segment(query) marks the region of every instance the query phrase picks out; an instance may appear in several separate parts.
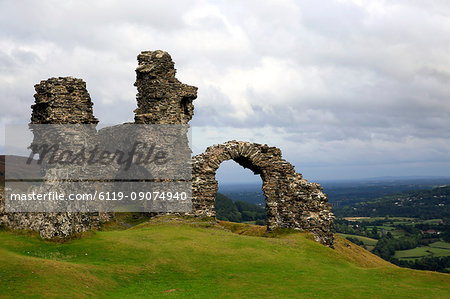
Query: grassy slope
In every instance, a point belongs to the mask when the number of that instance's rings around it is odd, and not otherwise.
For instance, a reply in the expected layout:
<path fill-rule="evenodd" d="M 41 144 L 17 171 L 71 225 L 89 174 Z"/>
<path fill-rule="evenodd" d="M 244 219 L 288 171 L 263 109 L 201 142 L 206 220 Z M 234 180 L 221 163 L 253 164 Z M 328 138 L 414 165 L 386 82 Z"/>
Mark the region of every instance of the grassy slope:
<path fill-rule="evenodd" d="M 284 234 L 269 238 L 258 236 L 266 234 L 260 227 L 233 224 L 221 222 L 222 226 L 207 224 L 191 224 L 178 221 L 161 219 L 153 223 L 144 223 L 126 230 L 100 231 L 63 244 L 42 241 L 35 234 L 0 231 L 0 297 L 16 297 L 29 296 L 42 297 L 61 296 L 142 297 L 253 298 L 258 297 L 281 298 L 304 296 L 312 297 L 401 298 L 428 298 L 447 297 L 450 293 L 450 275 L 398 268 L 343 239 L 338 237 L 335 251 L 313 241 L 310 235 L 304 233 Z"/>

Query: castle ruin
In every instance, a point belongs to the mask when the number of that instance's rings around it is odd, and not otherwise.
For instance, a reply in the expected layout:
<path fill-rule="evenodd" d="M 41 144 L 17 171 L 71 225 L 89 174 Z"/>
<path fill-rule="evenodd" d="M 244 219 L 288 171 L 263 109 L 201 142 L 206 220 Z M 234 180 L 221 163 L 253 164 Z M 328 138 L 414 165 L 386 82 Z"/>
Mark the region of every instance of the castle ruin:
<path fill-rule="evenodd" d="M 308 182 L 300 174 L 295 172 L 293 165 L 283 159 L 280 149 L 266 145 L 233 140 L 225 143 L 208 147 L 205 152 L 192 158 L 192 211 L 190 215 L 202 217 L 215 217 L 214 203 L 218 187 L 215 177 L 216 171 L 224 160 L 232 160 L 245 168 L 249 169 L 261 177 L 263 184 L 262 188 L 266 199 L 267 229 L 289 228 L 312 232 L 315 240 L 329 247 L 333 247 L 334 237 L 331 231 L 334 219 L 331 207 L 319 184 Z M 194 114 L 193 102 L 197 96 L 197 88 L 181 83 L 175 76 L 176 71 L 170 55 L 165 51 L 144 51 L 137 56 L 139 64 L 136 70 L 137 106 L 135 113 L 135 124 L 188 124 Z M 90 124 L 95 126 L 98 122 L 93 113 L 93 105 L 84 81 L 69 77 L 51 78 L 36 85 L 35 104 L 31 106 L 32 110 L 31 124 Z M 0 204 L 0 223 L 15 229 L 28 229 L 39 231 L 42 238 L 65 238 L 73 234 L 96 228 L 113 217 L 113 213 L 6 213 Z"/>

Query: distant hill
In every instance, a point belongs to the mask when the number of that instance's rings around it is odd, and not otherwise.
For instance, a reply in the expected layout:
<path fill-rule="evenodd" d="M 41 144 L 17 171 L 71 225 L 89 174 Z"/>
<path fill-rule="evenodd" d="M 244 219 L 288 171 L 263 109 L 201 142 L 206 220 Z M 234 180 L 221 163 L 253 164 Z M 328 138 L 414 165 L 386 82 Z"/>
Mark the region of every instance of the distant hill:
<path fill-rule="evenodd" d="M 1 186 L 4 186 L 6 171 L 6 159 L 8 164 L 7 167 L 8 177 L 21 178 L 40 178 L 40 167 L 37 163 L 37 160 L 32 160 L 31 164 L 27 165 L 26 170 L 24 166 L 28 159 L 28 157 L 16 156 L 11 155 L 7 156 L 3 155 L 0 155 L 0 182 Z"/>
<path fill-rule="evenodd" d="M 265 208 L 258 206 L 248 202 L 238 200 L 233 202 L 230 198 L 220 193 L 217 193 L 216 196 L 215 206 L 217 219 L 226 221 L 237 222 L 255 222 L 256 224 L 263 225 L 265 224 L 266 213 Z"/>
<path fill-rule="evenodd" d="M 355 180 L 334 180 L 318 181 L 321 185 L 325 194 L 327 194 L 329 202 L 332 204 L 333 208 L 357 203 L 362 201 L 366 201 L 405 191 L 424 190 L 433 188 L 444 185 L 450 185 L 450 177 L 423 177 L 412 176 L 408 177 L 390 177 L 366 178 Z M 219 184 L 219 192 L 225 195 L 235 201 L 239 200 L 249 202 L 257 205 L 261 207 L 265 207 L 265 197 L 262 191 L 261 184 Z"/>
<path fill-rule="evenodd" d="M 385 196 L 407 191 L 431 189 L 443 185 L 450 185 L 450 177 L 383 177 L 379 178 L 363 179 L 357 180 L 335 181 L 326 181 L 320 182 L 330 202 L 334 207 L 338 207 L 342 205 L 347 205 L 378 198 Z"/>
<path fill-rule="evenodd" d="M 253 183 L 245 183 L 243 184 L 219 184 L 219 192 L 230 198 L 234 201 L 243 201 L 257 205 L 260 207 L 265 208 L 265 197 L 262 191 L 262 185 Z"/>
<path fill-rule="evenodd" d="M 391 195 L 381 197 L 376 199 L 354 203 L 349 202 L 348 204 L 332 208 L 335 215 L 339 217 L 351 217 L 355 216 L 362 217 L 383 217 L 387 215 L 394 217 L 409 217 L 426 219 L 441 218 L 450 218 L 450 186 L 444 186 L 429 190 L 411 191 L 407 191 Z"/>

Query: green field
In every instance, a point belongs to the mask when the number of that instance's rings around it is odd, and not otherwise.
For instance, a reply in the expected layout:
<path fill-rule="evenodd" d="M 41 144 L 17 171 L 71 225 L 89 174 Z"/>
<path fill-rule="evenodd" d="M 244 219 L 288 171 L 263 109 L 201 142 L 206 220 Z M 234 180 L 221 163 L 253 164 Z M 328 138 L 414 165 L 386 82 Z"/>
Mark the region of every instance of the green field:
<path fill-rule="evenodd" d="M 444 242 L 436 242 L 429 244 L 430 247 L 439 248 L 447 249 L 450 250 L 450 243 Z"/>
<path fill-rule="evenodd" d="M 415 259 L 425 257 L 432 257 L 430 256 L 436 257 L 449 256 L 450 254 L 449 243 L 441 242 L 436 242 L 427 246 L 415 247 L 417 248 L 406 250 L 396 251 L 395 258 L 402 259 Z M 439 243 L 436 245 L 434 244 Z"/>
<path fill-rule="evenodd" d="M 396 251 L 394 258 L 403 259 L 412 260 L 421 258 L 426 257 L 437 257 L 450 256 L 450 243 L 440 241 L 432 243 L 427 246 L 422 246 L 412 249 Z M 363 242 L 367 250 L 371 251 L 375 246 L 378 240 L 362 236 L 349 234 L 338 233 L 338 235 L 347 238 L 355 238 Z M 396 235 L 393 230 L 394 237 Z"/>
<path fill-rule="evenodd" d="M 165 217 L 124 230 L 111 229 L 87 234 L 80 238 L 60 244 L 41 240 L 36 234 L 0 231 L 0 298 L 43 297 L 162 298 L 296 298 L 300 297 L 331 298 L 443 298 L 450 294 L 450 275 L 439 273 L 399 268 L 338 236 L 335 250 L 331 249 L 314 242 L 310 234 L 283 231 L 278 234 L 266 234 L 263 227 L 229 223 L 197 222 L 170 217 Z"/>
<path fill-rule="evenodd" d="M 349 221 L 367 221 L 371 222 L 379 220 L 384 220 L 387 218 L 385 217 L 343 217 L 343 219 L 345 219 Z M 406 217 L 388 217 L 389 220 L 401 221 L 402 222 L 407 222 L 416 220 L 416 218 Z M 439 219 L 432 219 L 432 221 L 441 220 Z"/>

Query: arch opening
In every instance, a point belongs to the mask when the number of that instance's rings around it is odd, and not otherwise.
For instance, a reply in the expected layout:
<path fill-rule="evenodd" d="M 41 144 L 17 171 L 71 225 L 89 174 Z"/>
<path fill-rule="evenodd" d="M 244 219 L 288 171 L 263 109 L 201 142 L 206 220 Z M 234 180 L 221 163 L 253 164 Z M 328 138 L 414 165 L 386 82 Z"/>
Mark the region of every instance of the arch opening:
<path fill-rule="evenodd" d="M 261 225 L 266 225 L 266 198 L 262 189 L 263 182 L 257 169 L 246 159 L 231 159 L 222 162 L 216 172 L 215 179 L 218 184 L 218 190 L 215 196 L 215 204 L 216 218 L 219 220 L 242 223 Z"/>

